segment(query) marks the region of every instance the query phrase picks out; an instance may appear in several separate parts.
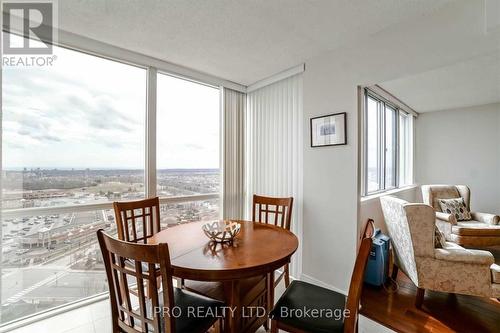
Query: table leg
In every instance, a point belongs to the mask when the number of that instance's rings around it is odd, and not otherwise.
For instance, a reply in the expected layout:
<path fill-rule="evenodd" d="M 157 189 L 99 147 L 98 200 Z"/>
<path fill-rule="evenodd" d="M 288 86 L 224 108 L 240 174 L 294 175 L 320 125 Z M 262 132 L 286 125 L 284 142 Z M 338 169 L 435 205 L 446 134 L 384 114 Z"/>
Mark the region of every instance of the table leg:
<path fill-rule="evenodd" d="M 238 333 L 240 324 L 241 311 L 240 298 L 240 285 L 238 280 L 233 280 L 231 281 L 224 282 L 224 292 L 226 300 L 226 305 L 229 309 L 226 311 L 226 315 L 224 325 L 224 333 Z"/>
<path fill-rule="evenodd" d="M 274 306 L 274 284 L 275 278 L 274 280 L 275 275 L 275 271 L 273 269 L 273 271 L 267 274 L 267 314 L 269 315 Z M 266 331 L 268 330 L 269 326 L 269 319 L 266 319 L 265 327 Z"/>

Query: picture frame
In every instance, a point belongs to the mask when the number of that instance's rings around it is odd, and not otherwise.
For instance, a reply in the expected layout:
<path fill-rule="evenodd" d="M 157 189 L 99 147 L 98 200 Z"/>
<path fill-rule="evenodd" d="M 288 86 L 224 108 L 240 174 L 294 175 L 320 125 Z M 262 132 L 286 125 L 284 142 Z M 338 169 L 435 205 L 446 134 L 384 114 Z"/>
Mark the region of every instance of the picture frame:
<path fill-rule="evenodd" d="M 310 118 L 310 131 L 311 147 L 321 147 L 330 146 L 347 145 L 347 112 L 340 112 L 342 113 L 337 113 L 326 115 Z"/>

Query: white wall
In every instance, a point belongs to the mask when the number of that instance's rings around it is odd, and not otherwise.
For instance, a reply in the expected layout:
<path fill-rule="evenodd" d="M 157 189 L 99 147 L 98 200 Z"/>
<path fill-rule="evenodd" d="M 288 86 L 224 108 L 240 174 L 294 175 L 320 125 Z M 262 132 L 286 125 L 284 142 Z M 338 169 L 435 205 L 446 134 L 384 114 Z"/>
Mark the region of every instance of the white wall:
<path fill-rule="evenodd" d="M 482 1 L 457 1 L 431 15 L 417 18 L 380 32 L 350 47 L 343 48 L 306 61 L 306 70 L 304 74 L 304 169 L 303 260 L 303 277 L 321 281 L 343 291 L 347 291 L 356 251 L 358 208 L 358 144 L 357 85 L 364 84 L 369 85 L 394 79 L 436 68 L 490 51 L 496 47 L 499 33 L 484 35 L 484 10 Z M 309 118 L 337 112 L 347 112 L 348 146 L 311 148 L 309 140 Z"/>
<path fill-rule="evenodd" d="M 460 109 L 422 113 L 416 121 L 416 179 L 419 184 L 465 184 L 471 188 L 471 210 L 500 214 L 500 104 L 492 104 L 488 105 Z"/>
<path fill-rule="evenodd" d="M 375 227 L 381 229 L 386 235 L 387 232 L 379 197 L 366 200 L 360 202 L 359 216 L 358 221 L 358 228 L 360 228 L 365 222 L 369 218 L 373 219 L 375 223 Z M 421 189 L 418 187 L 410 187 L 410 188 L 399 191 L 395 193 L 391 193 L 390 195 L 405 200 L 409 202 L 414 202 L 418 201 L 418 197 L 417 193 Z"/>

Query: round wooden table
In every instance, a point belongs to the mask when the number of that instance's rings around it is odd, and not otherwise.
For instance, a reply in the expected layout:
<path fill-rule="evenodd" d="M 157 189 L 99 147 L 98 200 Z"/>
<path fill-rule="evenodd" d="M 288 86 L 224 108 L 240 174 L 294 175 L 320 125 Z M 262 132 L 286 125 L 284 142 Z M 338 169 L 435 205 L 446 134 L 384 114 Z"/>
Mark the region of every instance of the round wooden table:
<path fill-rule="evenodd" d="M 197 222 L 185 224 L 163 230 L 148 239 L 148 244 L 168 243 L 174 276 L 185 279 L 203 281 L 223 281 L 225 298 L 228 307 L 237 309 L 240 305 L 239 292 L 239 280 L 262 275 L 267 275 L 267 310 L 270 310 L 274 302 L 274 271 L 288 263 L 298 246 L 298 239 L 293 233 L 282 228 L 267 224 L 244 221 L 239 221 L 241 225 L 241 230 L 232 244 L 216 244 L 210 241 L 201 229 L 204 222 Z M 231 316 L 228 323 L 228 332 L 238 332 L 240 315 Z"/>

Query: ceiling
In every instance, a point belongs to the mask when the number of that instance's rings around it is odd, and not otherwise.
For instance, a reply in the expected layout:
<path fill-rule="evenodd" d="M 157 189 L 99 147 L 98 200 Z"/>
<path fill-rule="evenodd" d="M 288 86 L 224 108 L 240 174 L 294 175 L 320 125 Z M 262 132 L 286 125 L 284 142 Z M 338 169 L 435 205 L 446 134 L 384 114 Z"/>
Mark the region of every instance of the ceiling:
<path fill-rule="evenodd" d="M 123 0 L 65 0 L 59 2 L 59 28 L 67 31 L 164 60 L 238 83 L 248 85 L 303 62 L 307 59 L 374 34 L 409 19 L 416 19 L 439 10 L 452 0 L 422 0 L 418 1 L 384 0 L 371 1 L 361 0 L 220 0 L 216 1 L 190 0 L 139 1 Z"/>
<path fill-rule="evenodd" d="M 461 62 L 411 76 L 378 84 L 418 112 L 425 112 L 460 108 L 500 102 L 500 50 Z"/>

